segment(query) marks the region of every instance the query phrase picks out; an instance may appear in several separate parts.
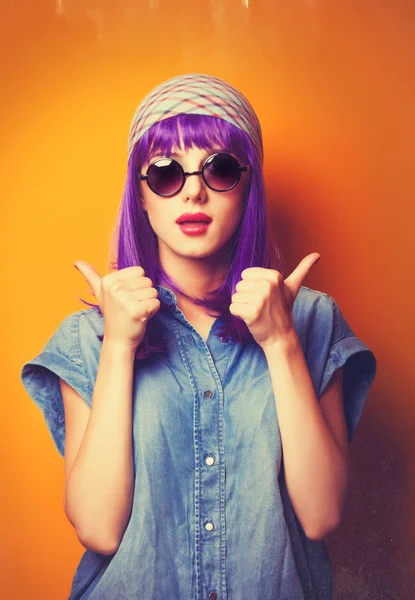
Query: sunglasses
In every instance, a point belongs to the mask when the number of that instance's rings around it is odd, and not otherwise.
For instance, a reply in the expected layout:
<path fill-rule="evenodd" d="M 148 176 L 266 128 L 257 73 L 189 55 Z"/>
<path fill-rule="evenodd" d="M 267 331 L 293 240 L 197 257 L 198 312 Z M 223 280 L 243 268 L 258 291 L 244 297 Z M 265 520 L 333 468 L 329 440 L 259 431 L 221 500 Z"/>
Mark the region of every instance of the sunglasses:
<path fill-rule="evenodd" d="M 205 184 L 214 191 L 223 192 L 233 189 L 239 182 L 241 178 L 241 173 L 250 170 L 250 164 L 241 166 L 235 157 L 227 153 L 215 153 L 207 158 L 204 162 L 201 171 L 189 172 L 185 172 L 181 165 L 175 160 L 171 158 L 159 158 L 150 164 L 145 175 L 139 174 L 139 180 L 146 180 L 150 189 L 159 196 L 168 197 L 179 193 L 185 184 L 187 175 L 201 175 Z"/>

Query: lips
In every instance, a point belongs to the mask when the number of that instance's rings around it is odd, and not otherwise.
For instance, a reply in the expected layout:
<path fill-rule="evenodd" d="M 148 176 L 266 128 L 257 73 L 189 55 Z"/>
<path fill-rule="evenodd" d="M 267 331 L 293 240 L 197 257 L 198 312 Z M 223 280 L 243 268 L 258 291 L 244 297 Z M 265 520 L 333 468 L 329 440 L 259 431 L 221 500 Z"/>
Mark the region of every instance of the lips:
<path fill-rule="evenodd" d="M 203 213 L 183 213 L 176 221 L 176 223 L 180 224 L 187 223 L 210 223 L 213 219 L 207 215 Z"/>

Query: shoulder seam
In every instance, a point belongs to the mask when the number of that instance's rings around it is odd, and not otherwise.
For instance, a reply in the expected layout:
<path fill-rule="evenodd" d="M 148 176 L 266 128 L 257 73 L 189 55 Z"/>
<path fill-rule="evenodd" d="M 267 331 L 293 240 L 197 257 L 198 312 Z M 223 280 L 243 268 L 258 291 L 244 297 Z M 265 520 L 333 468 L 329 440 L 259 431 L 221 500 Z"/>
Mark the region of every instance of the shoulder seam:
<path fill-rule="evenodd" d="M 85 368 L 85 362 L 84 357 L 81 346 L 79 336 L 80 325 L 79 322 L 82 316 L 84 316 L 85 312 L 86 311 L 79 311 L 78 313 L 74 313 L 77 315 L 76 326 L 76 341 L 81 359 L 82 367 L 92 393 L 93 391 L 92 383 L 91 382 L 88 374 Z M 88 310 L 93 310 L 92 308 Z"/>
<path fill-rule="evenodd" d="M 331 296 L 324 292 L 320 290 L 316 290 L 303 285 L 301 287 L 319 296 L 324 296 L 333 306 L 335 303 L 334 299 Z"/>

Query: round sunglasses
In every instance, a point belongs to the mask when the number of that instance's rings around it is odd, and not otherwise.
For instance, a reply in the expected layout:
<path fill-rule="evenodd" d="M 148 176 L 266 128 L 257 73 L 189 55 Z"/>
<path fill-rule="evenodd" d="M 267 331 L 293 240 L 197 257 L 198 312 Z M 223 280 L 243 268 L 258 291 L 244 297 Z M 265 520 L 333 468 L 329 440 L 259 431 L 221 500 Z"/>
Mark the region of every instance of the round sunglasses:
<path fill-rule="evenodd" d="M 241 178 L 241 173 L 250 170 L 250 164 L 241 166 L 235 157 L 227 153 L 215 153 L 207 158 L 203 163 L 201 171 L 185 172 L 182 166 L 175 160 L 171 158 L 161 158 L 157 159 L 150 164 L 145 175 L 138 173 L 140 180 L 146 180 L 150 189 L 159 196 L 168 197 L 179 193 L 185 184 L 186 177 L 190 175 L 201 175 L 206 185 L 214 191 L 223 192 L 233 189 L 239 182 Z"/>

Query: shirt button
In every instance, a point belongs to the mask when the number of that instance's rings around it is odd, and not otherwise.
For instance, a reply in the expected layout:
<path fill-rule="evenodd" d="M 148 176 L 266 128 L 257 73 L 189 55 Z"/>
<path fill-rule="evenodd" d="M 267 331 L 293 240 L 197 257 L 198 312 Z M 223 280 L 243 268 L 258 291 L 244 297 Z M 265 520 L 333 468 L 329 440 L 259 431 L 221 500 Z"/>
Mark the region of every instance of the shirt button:
<path fill-rule="evenodd" d="M 210 532 L 211 531 L 214 529 L 214 524 L 210 521 L 205 524 L 205 529 Z"/>
<path fill-rule="evenodd" d="M 213 592 L 210 592 L 208 597 L 209 599 L 210 600 L 217 600 L 217 596 L 216 592 L 212 591 Z"/>
<path fill-rule="evenodd" d="M 214 464 L 215 460 L 213 456 L 212 455 L 208 455 L 205 460 L 205 462 L 208 466 L 212 466 Z"/>
<path fill-rule="evenodd" d="M 188 337 L 188 341 L 189 345 L 194 345 L 194 340 L 192 336 L 192 335 L 189 334 Z"/>
<path fill-rule="evenodd" d="M 204 392 L 204 397 L 207 398 L 211 398 L 213 394 L 211 390 L 208 390 Z"/>

